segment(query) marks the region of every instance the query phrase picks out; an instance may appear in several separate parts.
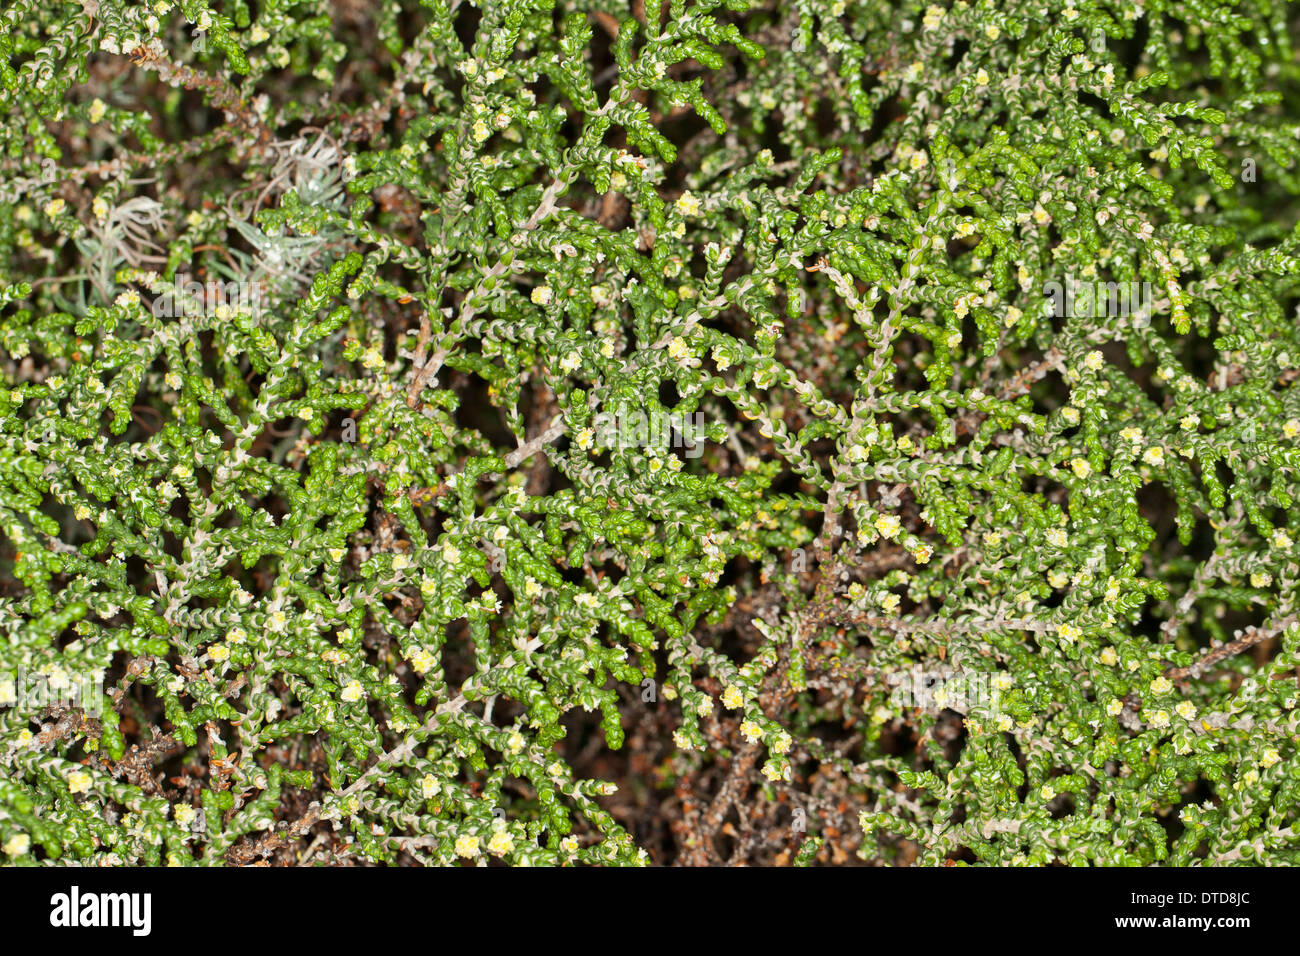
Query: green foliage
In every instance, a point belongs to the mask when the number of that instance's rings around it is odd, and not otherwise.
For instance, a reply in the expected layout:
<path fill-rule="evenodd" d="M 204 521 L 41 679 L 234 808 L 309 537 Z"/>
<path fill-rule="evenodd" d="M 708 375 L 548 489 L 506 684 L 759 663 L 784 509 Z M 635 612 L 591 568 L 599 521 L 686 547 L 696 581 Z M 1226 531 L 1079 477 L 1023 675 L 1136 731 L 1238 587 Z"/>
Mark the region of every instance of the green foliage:
<path fill-rule="evenodd" d="M 1295 9 L 1262 0 L 1167 3 L 668 0 L 661 8 L 594 2 L 27 2 L 0 13 L 0 164 L 0 671 L 0 840 L 12 863 L 231 864 L 265 857 L 387 863 L 908 862 L 1151 864 L 1298 862 L 1300 431 Z M 733 810 L 745 835 L 728 859 L 717 833 Z"/>

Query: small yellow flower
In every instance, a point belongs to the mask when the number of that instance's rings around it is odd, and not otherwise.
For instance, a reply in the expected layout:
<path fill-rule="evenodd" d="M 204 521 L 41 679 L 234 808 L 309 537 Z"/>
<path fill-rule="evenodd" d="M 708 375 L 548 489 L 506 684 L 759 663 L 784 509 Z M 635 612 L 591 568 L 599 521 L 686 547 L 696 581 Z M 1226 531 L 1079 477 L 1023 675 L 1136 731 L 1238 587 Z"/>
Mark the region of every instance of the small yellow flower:
<path fill-rule="evenodd" d="M 1182 718 L 1186 720 L 1191 720 L 1195 718 L 1197 714 L 1195 706 L 1190 701 L 1184 700 L 1179 703 L 1175 708 L 1175 712 Z"/>
<path fill-rule="evenodd" d="M 1153 466 L 1160 466 L 1164 464 L 1164 454 L 1163 449 L 1158 446 L 1151 446 L 1143 453 L 1142 460 L 1147 464 Z"/>
<path fill-rule="evenodd" d="M 173 814 L 175 822 L 181 826 L 187 828 L 191 825 L 197 815 L 196 811 L 190 804 L 179 804 L 174 809 Z"/>
<path fill-rule="evenodd" d="M 1092 473 L 1092 468 L 1090 464 L 1086 459 L 1077 457 L 1071 461 L 1071 467 L 1075 475 L 1080 479 L 1087 479 Z"/>
<path fill-rule="evenodd" d="M 1104 356 L 1102 352 L 1094 350 L 1087 355 L 1084 360 L 1085 367 L 1094 371 L 1100 370 L 1104 365 Z"/>
<path fill-rule="evenodd" d="M 1289 439 L 1300 436 L 1300 420 L 1295 419 L 1291 419 L 1284 424 L 1282 430 L 1285 437 Z"/>
<path fill-rule="evenodd" d="M 874 526 L 877 532 L 882 536 L 889 539 L 893 538 L 901 531 L 901 523 L 898 517 L 894 515 L 879 514 L 874 521 Z"/>
<path fill-rule="evenodd" d="M 1265 769 L 1270 768 L 1280 762 L 1282 759 L 1279 752 L 1276 748 L 1269 748 L 1265 750 L 1260 759 L 1260 763 Z"/>
<path fill-rule="evenodd" d="M 559 363 L 561 371 L 565 373 L 571 373 L 578 369 L 582 363 L 581 355 L 577 351 L 573 351 L 566 354 Z"/>
<path fill-rule="evenodd" d="M 1253 587 L 1261 588 L 1265 588 L 1271 585 L 1272 581 L 1272 575 L 1266 572 L 1253 572 L 1250 576 L 1250 582 Z"/>
<path fill-rule="evenodd" d="M 421 675 L 425 673 L 435 666 L 436 662 L 436 657 L 427 649 L 423 647 L 416 647 L 411 653 L 409 659 L 412 667 L 416 673 Z"/>
<path fill-rule="evenodd" d="M 756 743 L 762 739 L 763 733 L 761 727 L 753 721 L 747 720 L 740 725 L 740 731 L 747 741 L 751 743 Z"/>
<path fill-rule="evenodd" d="M 1162 729 L 1168 727 L 1170 720 L 1170 716 L 1167 711 L 1161 710 L 1155 710 L 1147 715 L 1148 722 L 1154 727 L 1158 729 Z"/>
<path fill-rule="evenodd" d="M 980 87 L 987 86 L 990 80 L 990 77 L 986 69 L 980 67 L 975 76 L 975 84 Z"/>
<path fill-rule="evenodd" d="M 530 295 L 531 301 L 535 304 L 544 306 L 549 304 L 552 300 L 553 294 L 552 289 L 546 285 L 541 285 L 533 288 Z"/>
<path fill-rule="evenodd" d="M 669 356 L 675 360 L 680 360 L 688 354 L 689 350 L 686 342 L 684 338 L 680 336 L 676 336 L 670 342 L 667 349 Z"/>
<path fill-rule="evenodd" d="M 506 829 L 497 829 L 487 843 L 487 850 L 497 856 L 503 856 L 514 848 L 513 836 Z"/>
<path fill-rule="evenodd" d="M 698 215 L 701 210 L 701 205 L 698 199 L 689 190 L 682 193 L 678 198 L 676 204 L 678 210 L 685 216 L 693 216 Z"/>
<path fill-rule="evenodd" d="M 441 785 L 437 778 L 428 772 L 420 781 L 421 797 L 427 800 L 437 796 L 441 789 Z"/>
<path fill-rule="evenodd" d="M 722 696 L 722 701 L 725 707 L 732 709 L 738 709 L 744 705 L 744 697 L 740 690 L 733 685 L 729 685 L 725 689 Z"/>
<path fill-rule="evenodd" d="M 1057 630 L 1058 635 L 1065 643 L 1072 643 L 1082 636 L 1081 630 L 1074 624 L 1067 622 L 1060 625 Z"/>
<path fill-rule="evenodd" d="M 1162 676 L 1151 681 L 1150 686 L 1150 692 L 1157 695 L 1168 694 L 1173 688 L 1172 684 L 1166 677 Z"/>
<path fill-rule="evenodd" d="M 455 851 L 457 855 L 463 858 L 471 858 L 477 855 L 479 851 L 479 838 L 474 835 L 467 834 L 458 837 L 455 843 Z"/>
<path fill-rule="evenodd" d="M 84 771 L 80 770 L 74 770 L 67 775 L 67 781 L 69 792 L 74 794 L 88 792 L 92 783 L 92 777 Z"/>
<path fill-rule="evenodd" d="M 346 684 L 341 693 L 341 699 L 346 702 L 351 703 L 361 700 L 364 694 L 364 690 L 359 680 L 353 679 Z"/>
<path fill-rule="evenodd" d="M 1109 716 L 1118 716 L 1122 711 L 1124 706 L 1122 700 L 1113 697 L 1107 705 L 1106 711 Z"/>
<path fill-rule="evenodd" d="M 100 98 L 95 98 L 90 105 L 87 114 L 91 123 L 98 123 L 103 120 L 107 110 L 107 105 Z"/>
<path fill-rule="evenodd" d="M 4 844 L 3 850 L 7 856 L 14 857 L 24 855 L 29 851 L 30 845 L 30 838 L 28 834 L 24 833 L 16 833 Z"/>
<path fill-rule="evenodd" d="M 1271 539 L 1273 546 L 1281 550 L 1290 549 L 1293 545 L 1293 541 L 1289 534 L 1284 529 L 1277 529 L 1272 534 Z"/>
<path fill-rule="evenodd" d="M 1103 665 L 1109 666 L 1113 666 L 1117 663 L 1118 659 L 1117 653 L 1113 647 L 1106 647 L 1100 652 L 1099 659 Z"/>
<path fill-rule="evenodd" d="M 1047 531 L 1045 536 L 1048 543 L 1057 548 L 1063 548 L 1067 546 L 1068 542 L 1068 536 L 1061 528 L 1054 528 Z"/>
<path fill-rule="evenodd" d="M 46 216 L 50 218 L 56 217 L 62 213 L 66 207 L 65 201 L 60 198 L 56 198 L 49 201 L 43 206 L 43 210 Z"/>
<path fill-rule="evenodd" d="M 916 563 L 920 565 L 927 564 L 933 555 L 933 548 L 924 544 L 917 547 L 912 553 L 913 558 Z"/>
<path fill-rule="evenodd" d="M 210 660 L 220 663 L 230 658 L 230 651 L 228 647 L 223 644 L 215 644 L 209 650 L 209 656 Z"/>

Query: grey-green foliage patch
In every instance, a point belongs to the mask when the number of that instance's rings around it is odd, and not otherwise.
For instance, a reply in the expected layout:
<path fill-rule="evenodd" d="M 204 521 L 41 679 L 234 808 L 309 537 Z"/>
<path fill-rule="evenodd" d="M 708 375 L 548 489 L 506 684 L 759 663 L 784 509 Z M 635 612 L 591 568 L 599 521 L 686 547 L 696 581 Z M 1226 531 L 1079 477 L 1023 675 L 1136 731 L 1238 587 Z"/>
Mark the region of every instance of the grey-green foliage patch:
<path fill-rule="evenodd" d="M 746 820 L 762 791 L 810 811 L 788 859 L 1010 863 L 1297 862 L 1298 396 L 1295 9 L 1282 3 L 889 2 L 573 3 L 101 2 L 10 4 L 0 18 L 3 179 L 0 189 L 0 664 L 19 681 L 0 683 L 0 840 L 12 863 L 73 859 L 111 864 L 244 862 L 332 834 L 330 854 L 380 862 L 643 863 L 616 789 L 670 783 Z M 658 779 L 597 779 L 574 717 L 598 714 L 606 754 L 640 721 L 649 679 L 676 730 L 653 742 Z M 677 851 L 721 863 L 707 823 Z M 1085 309 L 1047 295 L 1056 282 L 1100 290 Z M 923 700 L 899 694 L 899 676 L 949 680 Z M 703 422 L 703 453 L 688 448 L 672 418 Z M 1147 309 L 1113 308 L 1117 289 L 1151 290 Z M 609 420 L 670 422 L 606 441 Z M 104 688 L 70 708 L 48 700 L 84 684 Z M 765 862 L 789 837 L 746 844 Z"/>

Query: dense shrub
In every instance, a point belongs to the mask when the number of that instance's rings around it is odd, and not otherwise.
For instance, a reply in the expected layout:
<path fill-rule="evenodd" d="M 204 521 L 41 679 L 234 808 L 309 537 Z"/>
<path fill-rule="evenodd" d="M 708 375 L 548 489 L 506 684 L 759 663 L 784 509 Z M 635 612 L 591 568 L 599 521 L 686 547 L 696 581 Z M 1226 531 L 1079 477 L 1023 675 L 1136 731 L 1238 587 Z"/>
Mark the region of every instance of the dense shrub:
<path fill-rule="evenodd" d="M 0 842 L 12 863 L 453 863 L 1204 863 L 1297 862 L 1300 466 L 1295 10 L 1266 0 L 888 2 L 864 0 L 605 2 L 27 2 L 1 14 L 0 372 Z"/>

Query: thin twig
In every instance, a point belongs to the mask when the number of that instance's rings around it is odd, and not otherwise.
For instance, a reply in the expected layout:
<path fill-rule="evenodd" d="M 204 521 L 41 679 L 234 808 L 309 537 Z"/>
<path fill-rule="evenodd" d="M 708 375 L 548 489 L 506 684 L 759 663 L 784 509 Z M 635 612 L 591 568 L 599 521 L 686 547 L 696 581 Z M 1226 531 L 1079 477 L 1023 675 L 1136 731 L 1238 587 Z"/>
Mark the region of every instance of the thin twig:
<path fill-rule="evenodd" d="M 1297 621 L 1297 614 L 1290 614 L 1269 627 L 1248 627 L 1241 637 L 1211 650 L 1195 663 L 1186 667 L 1165 670 L 1165 675 L 1168 679 L 1176 681 L 1199 678 L 1210 668 L 1224 659 L 1237 655 L 1264 641 L 1277 636 Z"/>

